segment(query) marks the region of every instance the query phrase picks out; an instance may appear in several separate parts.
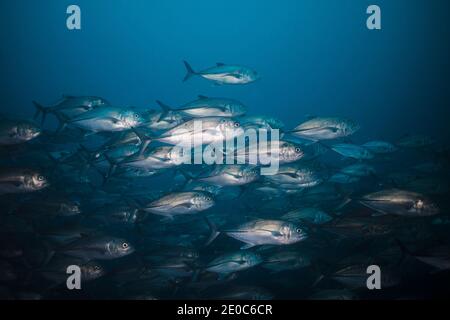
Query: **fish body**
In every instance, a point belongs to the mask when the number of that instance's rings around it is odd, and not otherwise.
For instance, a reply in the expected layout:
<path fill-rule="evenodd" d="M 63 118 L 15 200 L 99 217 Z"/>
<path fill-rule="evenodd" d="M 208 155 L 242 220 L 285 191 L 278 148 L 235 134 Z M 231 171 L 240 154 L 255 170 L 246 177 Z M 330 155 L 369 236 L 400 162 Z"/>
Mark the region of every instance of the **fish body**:
<path fill-rule="evenodd" d="M 47 178 L 43 175 L 37 171 L 29 169 L 25 169 L 15 168 L 9 169 L 5 168 L 0 171 L 0 195 L 4 194 L 25 193 L 33 192 L 41 190 L 49 186 L 49 182 Z"/>
<path fill-rule="evenodd" d="M 4 119 L 0 119 L 0 146 L 7 146 L 19 144 L 32 140 L 39 136 L 41 134 L 41 130 L 39 126 L 31 121 L 24 120 Z"/>
<path fill-rule="evenodd" d="M 265 220 L 259 219 L 241 225 L 234 229 L 225 231 L 228 236 L 243 242 L 247 244 L 242 248 L 248 248 L 260 245 L 287 245 L 299 242 L 307 238 L 307 234 L 305 230 L 289 222 L 278 220 Z"/>
<path fill-rule="evenodd" d="M 292 134 L 299 137 L 312 140 L 325 140 L 341 138 L 346 137 L 353 134 L 361 128 L 357 123 L 352 120 L 341 118 L 334 118 L 330 117 L 326 118 L 316 117 L 318 118 L 313 118 L 301 124 L 292 130 Z"/>
<path fill-rule="evenodd" d="M 255 81 L 259 79 L 258 73 L 250 68 L 244 66 L 234 65 L 227 65 L 222 63 L 218 63 L 214 66 L 204 70 L 198 72 L 194 71 L 190 65 L 185 61 L 184 62 L 187 72 L 184 81 L 186 81 L 194 76 L 199 76 L 203 78 L 213 82 L 219 85 L 238 85 L 247 84 Z"/>
<path fill-rule="evenodd" d="M 422 216 L 430 216 L 438 214 L 439 210 L 435 203 L 427 197 L 421 194 L 409 191 L 394 189 L 388 189 L 366 195 L 360 199 L 360 203 L 382 214 L 393 214 L 407 217 Z"/>

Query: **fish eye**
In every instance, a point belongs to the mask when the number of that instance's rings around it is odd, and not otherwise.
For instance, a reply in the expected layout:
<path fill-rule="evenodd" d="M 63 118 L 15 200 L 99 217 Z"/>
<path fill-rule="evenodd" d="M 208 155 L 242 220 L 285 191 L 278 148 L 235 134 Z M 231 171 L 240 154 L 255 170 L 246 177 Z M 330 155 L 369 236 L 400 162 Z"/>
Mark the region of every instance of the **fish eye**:
<path fill-rule="evenodd" d="M 296 153 L 300 153 L 301 151 L 302 150 L 298 147 L 296 147 L 295 150 Z"/>
<path fill-rule="evenodd" d="M 124 242 L 122 245 L 123 250 L 124 249 L 127 249 L 129 247 L 128 243 Z"/>
<path fill-rule="evenodd" d="M 39 177 L 38 175 L 38 181 L 44 181 L 44 176 L 40 175 Z"/>
<path fill-rule="evenodd" d="M 299 228 L 297 228 L 296 231 L 296 233 L 302 233 L 302 230 Z"/>
<path fill-rule="evenodd" d="M 240 127 L 240 123 L 239 122 L 235 122 L 234 125 L 235 129 L 236 128 Z"/>
<path fill-rule="evenodd" d="M 100 270 L 100 268 L 97 264 L 96 266 L 95 264 L 94 269 L 96 271 Z"/>
<path fill-rule="evenodd" d="M 138 114 L 134 114 L 135 119 L 139 118 L 139 115 Z"/>

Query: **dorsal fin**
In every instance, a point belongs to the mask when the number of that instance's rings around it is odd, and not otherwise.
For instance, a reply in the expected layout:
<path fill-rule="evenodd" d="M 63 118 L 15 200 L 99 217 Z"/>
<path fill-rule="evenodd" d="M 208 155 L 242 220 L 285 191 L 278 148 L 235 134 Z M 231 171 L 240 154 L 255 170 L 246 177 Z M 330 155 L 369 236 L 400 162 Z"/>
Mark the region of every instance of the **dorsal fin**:
<path fill-rule="evenodd" d="M 225 64 L 220 62 L 217 62 L 216 65 L 219 66 L 225 66 Z"/>
<path fill-rule="evenodd" d="M 204 99 L 208 99 L 208 97 L 203 95 L 198 95 L 198 98 L 202 100 Z"/>

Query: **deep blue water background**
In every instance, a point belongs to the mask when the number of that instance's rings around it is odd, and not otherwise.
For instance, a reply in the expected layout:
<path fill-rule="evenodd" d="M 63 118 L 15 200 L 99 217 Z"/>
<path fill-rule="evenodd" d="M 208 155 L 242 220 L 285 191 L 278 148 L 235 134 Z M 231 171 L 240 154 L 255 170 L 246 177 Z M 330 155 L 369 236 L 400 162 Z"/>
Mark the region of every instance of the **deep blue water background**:
<path fill-rule="evenodd" d="M 2 112 L 33 114 L 32 99 L 48 104 L 55 102 L 62 94 L 103 96 L 116 105 L 131 105 L 143 108 L 157 108 L 153 100 L 158 99 L 175 106 L 194 99 L 197 94 L 237 98 L 247 104 L 251 114 L 264 114 L 280 117 L 290 128 L 303 121 L 305 115 L 344 116 L 353 118 L 361 123 L 360 139 L 377 138 L 394 139 L 405 133 L 425 133 L 447 141 L 450 136 L 448 127 L 449 87 L 449 1 L 399 0 L 392 1 L 320 0 L 248 1 L 114 0 L 31 1 L 19 0 L 0 2 L 0 95 Z M 263 79 L 251 85 L 238 87 L 215 87 L 199 78 L 182 84 L 184 74 L 183 59 L 187 60 L 198 70 L 219 62 L 248 65 L 259 71 Z M 82 12 L 82 31 L 69 31 L 66 27 L 66 7 L 71 4 L 80 5 Z M 366 27 L 366 8 L 372 3 L 382 8 L 382 31 L 369 31 Z"/>

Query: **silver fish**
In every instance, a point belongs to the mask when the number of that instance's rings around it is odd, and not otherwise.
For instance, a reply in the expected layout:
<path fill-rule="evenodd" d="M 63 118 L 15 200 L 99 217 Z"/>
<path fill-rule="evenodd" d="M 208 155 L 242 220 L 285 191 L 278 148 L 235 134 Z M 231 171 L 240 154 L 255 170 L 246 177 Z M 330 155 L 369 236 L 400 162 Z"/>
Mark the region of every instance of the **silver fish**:
<path fill-rule="evenodd" d="M 49 186 L 49 182 L 47 178 L 39 172 L 29 169 L 7 169 L 5 168 L 0 170 L 0 195 L 2 194 L 25 193 L 38 191 L 43 189 Z"/>
<path fill-rule="evenodd" d="M 418 193 L 396 189 L 390 189 L 368 194 L 358 201 L 368 207 L 382 214 L 391 214 L 409 217 L 420 216 L 430 216 L 438 214 L 439 210 L 435 203 L 427 197 Z"/>
<path fill-rule="evenodd" d="M 24 120 L 4 119 L 0 119 L 0 146 L 5 146 L 14 145 L 26 142 L 31 140 L 37 137 L 41 134 L 41 128 L 34 123 L 30 121 Z"/>
<path fill-rule="evenodd" d="M 351 120 L 343 118 L 322 118 L 318 117 L 309 120 L 301 124 L 295 128 L 290 132 L 294 135 L 303 138 L 313 140 L 325 140 L 346 137 L 353 134 L 360 129 L 360 126 L 355 122 Z"/>
<path fill-rule="evenodd" d="M 232 65 L 228 65 L 221 63 L 217 63 L 216 66 L 197 72 L 190 66 L 188 62 L 184 61 L 185 66 L 187 71 L 184 81 L 186 81 L 194 76 L 199 76 L 220 85 L 238 85 L 247 84 L 255 81 L 260 78 L 257 72 L 249 68 L 244 66 Z"/>
<path fill-rule="evenodd" d="M 199 191 L 193 192 L 180 192 L 172 193 L 148 204 L 142 210 L 155 214 L 165 216 L 172 219 L 174 215 L 194 214 L 211 208 L 215 203 L 213 196 L 210 193 Z"/>

